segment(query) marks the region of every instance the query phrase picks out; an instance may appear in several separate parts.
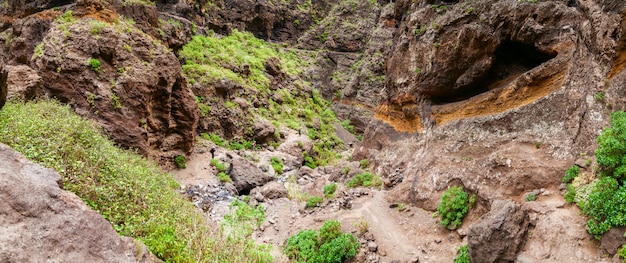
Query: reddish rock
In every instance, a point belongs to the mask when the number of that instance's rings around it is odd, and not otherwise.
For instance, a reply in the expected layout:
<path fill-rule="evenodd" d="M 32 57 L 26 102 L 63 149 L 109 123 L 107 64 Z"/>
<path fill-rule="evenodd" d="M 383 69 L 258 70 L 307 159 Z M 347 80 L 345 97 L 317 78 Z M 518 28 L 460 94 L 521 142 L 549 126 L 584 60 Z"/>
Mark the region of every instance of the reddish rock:
<path fill-rule="evenodd" d="M 43 89 L 43 83 L 42 79 L 35 70 L 25 65 L 11 66 L 7 65 L 4 70 L 8 73 L 6 82 L 7 84 L 7 98 L 18 98 L 22 100 L 30 100 L 35 98 L 44 96 Z"/>
<path fill-rule="evenodd" d="M 122 146 L 137 149 L 140 154 L 156 159 L 162 163 L 171 161 L 174 156 L 191 154 L 198 117 L 198 111 L 195 99 L 182 74 L 179 61 L 169 49 L 132 26 L 123 22 L 111 25 L 100 21 L 103 25 L 99 30 L 90 32 L 94 19 L 83 13 L 85 17 L 67 25 L 55 23 L 43 40 L 42 53 L 35 61 L 35 68 L 44 81 L 44 91 L 62 102 L 69 103 L 81 117 L 94 120 L 102 126 L 112 139 Z"/>

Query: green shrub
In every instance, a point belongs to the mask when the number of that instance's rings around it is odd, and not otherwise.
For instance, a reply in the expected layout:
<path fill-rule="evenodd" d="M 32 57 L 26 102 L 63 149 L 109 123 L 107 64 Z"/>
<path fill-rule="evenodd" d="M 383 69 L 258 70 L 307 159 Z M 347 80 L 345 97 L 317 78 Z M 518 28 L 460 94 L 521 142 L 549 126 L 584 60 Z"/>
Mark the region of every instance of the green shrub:
<path fill-rule="evenodd" d="M 382 180 L 376 175 L 369 173 L 362 173 L 354 176 L 346 185 L 349 187 L 355 187 L 362 186 L 366 187 L 373 186 L 379 186 L 382 184 Z"/>
<path fill-rule="evenodd" d="M 535 194 L 528 193 L 530 194 L 527 194 L 525 199 L 526 201 L 527 202 L 536 201 L 537 195 Z"/>
<path fill-rule="evenodd" d="M 103 136 L 93 123 L 81 119 L 70 108 L 51 101 L 36 101 L 25 103 L 8 102 L 0 112 L 0 142 L 5 143 L 31 160 L 59 172 L 62 177 L 63 188 L 76 194 L 90 207 L 103 215 L 120 235 L 141 239 L 157 257 L 168 262 L 271 262 L 266 247 L 261 247 L 235 233 L 227 235 L 218 228 L 212 230 L 206 225 L 203 217 L 190 202 L 182 198 L 178 192 L 179 186 L 170 175 L 162 171 L 156 164 L 141 157 L 131 151 L 121 150 Z"/>
<path fill-rule="evenodd" d="M 611 116 L 610 127 L 605 128 L 598 138 L 598 147 L 595 153 L 599 164 L 601 178 L 592 186 L 589 194 L 586 200 L 582 200 L 578 203 L 581 207 L 584 213 L 590 217 L 587 223 L 588 231 L 597 238 L 614 226 L 626 226 L 626 220 L 626 186 L 623 185 L 626 181 L 626 146 L 626 114 L 622 111 L 616 111 Z"/>
<path fill-rule="evenodd" d="M 580 173 L 580 169 L 577 165 L 573 165 L 567 169 L 565 175 L 562 179 L 562 182 L 565 183 L 571 183 Z"/>
<path fill-rule="evenodd" d="M 198 105 L 199 113 L 201 117 L 205 117 L 209 116 L 211 110 L 210 106 L 205 103 L 205 98 L 201 96 L 196 96 L 196 101 Z M 202 134 L 201 135 L 202 137 Z"/>
<path fill-rule="evenodd" d="M 303 230 L 288 239 L 284 250 L 287 255 L 293 262 L 322 263 L 339 263 L 356 255 L 359 247 L 359 243 L 353 235 L 341 232 L 340 223 L 334 220 L 330 220 L 325 222 L 319 232 L 312 230 Z"/>
<path fill-rule="evenodd" d="M 625 259 L 626 261 L 626 244 L 624 244 L 619 250 L 618 248 L 617 254 L 620 259 L 622 259 L 622 261 L 623 263 Z"/>
<path fill-rule="evenodd" d="M 367 168 L 368 167 L 370 163 L 368 159 L 364 159 L 360 161 L 359 164 L 360 168 L 363 169 Z"/>
<path fill-rule="evenodd" d="M 605 128 L 597 140 L 598 142 L 598 147 L 595 153 L 597 158 L 597 161 L 601 166 L 603 176 L 610 176 L 622 181 L 626 173 L 626 152 L 626 113 L 622 111 L 617 111 L 612 114 L 610 123 L 612 123 L 610 127 Z"/>
<path fill-rule="evenodd" d="M 216 168 L 219 172 L 224 172 L 226 171 L 226 167 L 224 163 L 222 163 L 217 159 L 212 159 L 210 162 L 210 164 Z"/>
<path fill-rule="evenodd" d="M 177 155 L 174 159 L 175 165 L 180 169 L 185 169 L 186 167 L 186 160 L 185 156 L 179 155 Z"/>
<path fill-rule="evenodd" d="M 453 186 L 444 192 L 441 198 L 441 202 L 439 203 L 437 213 L 441 218 L 440 224 L 445 227 L 452 230 L 455 229 L 462 224 L 462 220 L 469 210 L 469 203 L 468 194 L 464 192 L 462 187 L 457 186 Z"/>
<path fill-rule="evenodd" d="M 90 58 L 88 62 L 89 67 L 94 71 L 94 72 L 99 73 L 101 69 L 101 63 L 98 59 L 92 58 Z"/>
<path fill-rule="evenodd" d="M 222 138 L 218 135 L 211 133 L 209 134 L 205 133 L 201 133 L 201 137 L 212 142 L 221 147 L 225 147 L 226 145 L 226 144 Z"/>
<path fill-rule="evenodd" d="M 217 175 L 220 181 L 226 183 L 231 183 L 232 181 L 232 180 L 229 175 L 223 172 L 219 172 L 218 175 Z"/>
<path fill-rule="evenodd" d="M 564 196 L 565 200 L 569 203 L 573 203 L 575 200 L 577 192 L 575 187 L 571 184 L 568 184 L 567 187 L 567 191 L 565 195 Z"/>
<path fill-rule="evenodd" d="M 270 163 L 273 168 L 278 175 L 279 173 L 279 175 L 283 173 L 283 164 L 282 159 L 281 159 L 277 157 L 273 157 L 270 159 Z"/>
<path fill-rule="evenodd" d="M 45 43 L 41 42 L 34 48 L 34 52 L 31 58 L 32 61 L 34 61 L 39 57 L 44 54 L 44 44 Z"/>
<path fill-rule="evenodd" d="M 459 247 L 457 252 L 457 256 L 454 258 L 453 263 L 470 263 L 469 256 L 468 246 L 466 245 Z"/>
<path fill-rule="evenodd" d="M 355 133 L 355 129 L 353 125 L 350 124 L 350 120 L 348 119 L 347 119 L 343 121 L 342 120 L 341 124 L 346 130 L 353 134 Z M 339 89 L 338 92 L 341 92 Z"/>
<path fill-rule="evenodd" d="M 335 192 L 337 188 L 337 184 L 336 183 L 332 183 L 325 186 L 324 187 L 323 191 L 326 198 L 331 198 L 333 197 Z"/>
<path fill-rule="evenodd" d="M 307 202 L 307 208 L 312 208 L 317 206 L 323 202 L 323 197 L 317 196 L 313 196 L 309 198 Z"/>

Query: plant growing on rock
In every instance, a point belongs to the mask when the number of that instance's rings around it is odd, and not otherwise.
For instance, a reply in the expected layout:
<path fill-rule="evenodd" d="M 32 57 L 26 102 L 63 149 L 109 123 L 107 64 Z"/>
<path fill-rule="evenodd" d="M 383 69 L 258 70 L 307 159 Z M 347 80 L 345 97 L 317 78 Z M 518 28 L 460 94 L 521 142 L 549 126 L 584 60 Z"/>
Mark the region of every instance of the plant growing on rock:
<path fill-rule="evenodd" d="M 90 69 L 97 73 L 99 73 L 101 69 L 101 63 L 98 59 L 92 58 L 91 57 L 88 61 L 88 66 L 89 64 Z"/>
<path fill-rule="evenodd" d="M 322 263 L 339 263 L 356 255 L 359 247 L 359 243 L 356 238 L 351 234 L 342 232 L 340 228 L 340 223 L 334 220 L 330 220 L 325 222 L 319 232 L 314 230 L 303 230 L 288 239 L 284 251 L 293 262 Z"/>
<path fill-rule="evenodd" d="M 308 199 L 306 207 L 308 208 L 312 208 L 317 206 L 323 202 L 323 197 L 319 196 L 313 196 Z"/>
<path fill-rule="evenodd" d="M 445 227 L 451 230 L 455 229 L 462 224 L 462 220 L 469 210 L 469 201 L 468 194 L 464 192 L 462 187 L 458 186 L 453 186 L 444 192 L 441 198 L 436 215 L 440 216 L 441 220 L 440 224 Z"/>
<path fill-rule="evenodd" d="M 232 180 L 229 175 L 223 172 L 219 172 L 217 176 L 218 176 L 218 179 L 222 182 L 227 183 L 231 183 L 232 181 Z"/>
<path fill-rule="evenodd" d="M 565 175 L 562 179 L 562 182 L 565 183 L 571 183 L 580 173 L 580 169 L 577 165 L 573 165 L 567 169 Z"/>
<path fill-rule="evenodd" d="M 326 198 L 331 198 L 333 197 L 335 192 L 337 188 L 337 184 L 336 183 L 332 183 L 325 186 L 324 187 L 323 191 Z"/>
<path fill-rule="evenodd" d="M 587 199 L 584 198 L 578 202 L 584 213 L 590 217 L 587 223 L 587 230 L 597 238 L 614 226 L 622 226 L 626 225 L 626 188 L 623 183 L 626 182 L 626 154 L 626 113 L 622 111 L 617 111 L 612 114 L 610 122 L 611 126 L 604 129 L 598 139 L 598 147 L 595 153 L 600 167 L 600 174 L 601 178 L 591 184 L 589 193 Z M 586 191 L 580 190 L 582 196 Z M 578 200 L 578 196 L 573 197 Z"/>
<path fill-rule="evenodd" d="M 454 258 L 453 263 L 470 263 L 469 256 L 468 246 L 466 245 L 459 247 L 457 251 L 457 256 Z"/>
<path fill-rule="evenodd" d="M 346 185 L 349 187 L 355 187 L 362 186 L 366 187 L 373 186 L 379 186 L 382 184 L 382 180 L 377 175 L 370 173 L 360 173 L 362 174 L 358 174 L 349 181 Z"/>
<path fill-rule="evenodd" d="M 364 159 L 360 161 L 359 160 L 359 165 L 361 169 L 364 169 L 368 167 L 370 163 L 368 159 Z"/>
<path fill-rule="evenodd" d="M 179 155 L 177 155 L 174 159 L 175 165 L 180 169 L 185 169 L 186 167 L 186 160 L 185 156 Z"/>
<path fill-rule="evenodd" d="M 279 173 L 279 175 L 283 173 L 283 164 L 282 159 L 281 159 L 277 157 L 273 157 L 270 159 L 270 163 L 273 168 L 278 175 Z"/>

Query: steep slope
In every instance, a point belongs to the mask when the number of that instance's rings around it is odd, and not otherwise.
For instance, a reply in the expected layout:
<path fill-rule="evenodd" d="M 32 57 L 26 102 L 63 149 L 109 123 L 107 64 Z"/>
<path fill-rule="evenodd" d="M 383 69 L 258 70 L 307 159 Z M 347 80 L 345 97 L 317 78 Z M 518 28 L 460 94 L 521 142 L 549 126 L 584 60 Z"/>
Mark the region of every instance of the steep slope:
<path fill-rule="evenodd" d="M 74 194 L 60 189 L 61 179 L 58 173 L 28 161 L 25 157 L 4 144 L 0 143 L 0 157 L 3 161 L 0 165 L 0 198 L 2 202 L 0 210 L 3 233 L 0 240 L 4 245 L 0 247 L 0 260 L 4 262 L 37 262 L 48 261 L 71 262 L 85 261 L 94 262 L 161 262 L 139 241 L 119 236 L 110 224 L 99 214 L 88 207 Z"/>

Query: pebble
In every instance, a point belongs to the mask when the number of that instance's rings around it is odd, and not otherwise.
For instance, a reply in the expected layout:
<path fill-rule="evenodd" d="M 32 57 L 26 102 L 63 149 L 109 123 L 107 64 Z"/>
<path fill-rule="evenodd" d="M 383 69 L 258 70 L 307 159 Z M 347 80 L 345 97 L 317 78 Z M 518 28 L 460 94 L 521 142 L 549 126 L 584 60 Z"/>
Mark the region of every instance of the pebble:
<path fill-rule="evenodd" d="M 369 251 L 374 252 L 378 249 L 378 247 L 376 243 L 372 241 L 370 241 L 367 243 L 368 249 Z"/>

